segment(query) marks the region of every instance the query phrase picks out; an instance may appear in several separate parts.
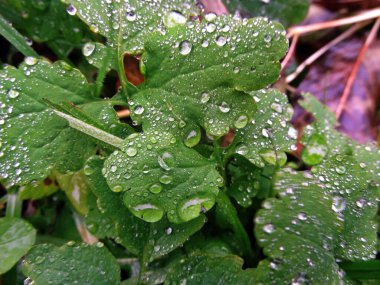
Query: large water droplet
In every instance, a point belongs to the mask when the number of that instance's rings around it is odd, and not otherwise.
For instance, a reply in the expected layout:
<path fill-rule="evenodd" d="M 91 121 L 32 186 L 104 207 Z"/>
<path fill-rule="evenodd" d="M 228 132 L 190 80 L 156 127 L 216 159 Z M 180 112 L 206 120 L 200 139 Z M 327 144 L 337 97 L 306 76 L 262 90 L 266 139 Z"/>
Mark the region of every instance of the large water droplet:
<path fill-rule="evenodd" d="M 332 200 L 332 210 L 337 213 L 339 213 L 345 210 L 346 206 L 346 201 L 344 197 L 340 196 L 334 196 Z"/>
<path fill-rule="evenodd" d="M 173 157 L 171 153 L 167 152 L 166 152 L 162 154 L 163 155 L 158 157 L 158 162 L 161 168 L 165 170 L 166 171 L 168 171 L 174 166 L 175 162 Z"/>
<path fill-rule="evenodd" d="M 237 120 L 234 122 L 234 126 L 239 129 L 243 128 L 247 125 L 248 121 L 248 117 L 246 115 L 242 115 L 240 116 L 239 116 Z"/>
<path fill-rule="evenodd" d="M 245 144 L 241 143 L 237 145 L 235 152 L 241 155 L 246 155 L 249 151 L 248 147 Z"/>
<path fill-rule="evenodd" d="M 126 19 L 131 22 L 135 21 L 137 17 L 136 13 L 134 11 L 130 11 L 126 13 Z"/>
<path fill-rule="evenodd" d="M 140 106 L 141 105 L 137 105 L 134 110 L 134 113 L 137 115 L 139 115 L 143 114 L 144 110 L 144 107 Z"/>
<path fill-rule="evenodd" d="M 168 28 L 174 27 L 178 25 L 182 25 L 186 24 L 187 20 L 185 16 L 179 12 L 175 11 L 170 11 L 172 12 L 168 13 L 164 19 L 164 23 Z"/>
<path fill-rule="evenodd" d="M 179 46 L 180 53 L 183 55 L 187 55 L 190 54 L 190 53 L 192 49 L 192 44 L 190 42 L 186 41 L 182 41 Z"/>
<path fill-rule="evenodd" d="M 230 107 L 229 106 L 226 102 L 222 102 L 220 106 L 219 105 L 219 110 L 224 113 L 228 113 L 230 111 Z"/>
<path fill-rule="evenodd" d="M 215 20 L 217 16 L 215 13 L 207 13 L 205 16 L 205 20 L 209 22 Z"/>
<path fill-rule="evenodd" d="M 203 94 L 202 92 L 201 99 L 201 103 L 204 104 L 208 102 L 210 98 L 210 97 L 209 93 L 205 92 Z"/>
<path fill-rule="evenodd" d="M 312 135 L 302 152 L 302 158 L 305 163 L 309 165 L 315 165 L 320 163 L 326 155 L 328 151 L 328 149 L 326 141 L 324 137 L 320 135 L 316 134 L 315 134 L 313 135 Z"/>
<path fill-rule="evenodd" d="M 172 181 L 172 177 L 169 175 L 163 174 L 165 175 L 162 175 L 159 179 L 159 181 L 163 184 L 170 184 Z"/>
<path fill-rule="evenodd" d="M 150 186 L 149 191 L 152 193 L 157 194 L 161 192 L 163 188 L 161 184 L 154 184 Z"/>
<path fill-rule="evenodd" d="M 207 197 L 205 196 L 203 197 L 196 197 L 186 200 L 181 203 L 180 204 L 178 208 L 178 213 L 180 217 L 183 221 L 188 221 L 193 219 L 199 216 L 200 214 L 205 212 L 212 208 L 215 203 L 215 199 L 211 197 Z"/>
<path fill-rule="evenodd" d="M 159 221 L 163 217 L 164 211 L 158 207 L 152 204 L 148 203 L 144 204 L 141 204 L 136 206 L 130 207 L 129 208 L 132 213 L 139 218 L 147 222 L 155 222 Z M 128 202 L 126 199 L 123 201 Z"/>
<path fill-rule="evenodd" d="M 87 43 L 83 46 L 83 47 L 82 51 L 84 56 L 88 57 L 88 56 L 92 55 L 95 49 L 95 44 L 91 42 Z"/>
<path fill-rule="evenodd" d="M 26 60 L 24 60 L 27 65 L 32 66 L 37 64 L 38 63 L 38 59 L 34 57 L 29 56 L 24 59 Z"/>
<path fill-rule="evenodd" d="M 126 154 L 131 157 L 133 157 L 137 155 L 137 149 L 133 148 L 134 147 L 130 147 L 126 149 Z"/>
<path fill-rule="evenodd" d="M 213 23 L 208 23 L 206 26 L 206 31 L 210 33 L 213 33 L 216 29 L 216 25 Z"/>
<path fill-rule="evenodd" d="M 117 193 L 122 191 L 123 189 L 123 187 L 119 185 L 116 185 L 111 188 L 112 191 Z"/>
<path fill-rule="evenodd" d="M 275 230 L 275 226 L 272 224 L 267 224 L 263 226 L 263 231 L 266 233 L 270 234 L 274 232 Z"/>
<path fill-rule="evenodd" d="M 216 43 L 217 45 L 222 47 L 223 46 L 227 43 L 227 39 L 226 38 L 222 36 L 218 36 L 216 39 Z"/>
<path fill-rule="evenodd" d="M 13 99 L 18 97 L 19 96 L 19 92 L 13 89 L 9 89 L 7 94 L 8 94 L 9 97 Z"/>
<path fill-rule="evenodd" d="M 201 134 L 199 130 L 191 130 L 186 137 L 184 142 L 186 146 L 191 148 L 195 146 L 199 143 L 201 138 Z"/>

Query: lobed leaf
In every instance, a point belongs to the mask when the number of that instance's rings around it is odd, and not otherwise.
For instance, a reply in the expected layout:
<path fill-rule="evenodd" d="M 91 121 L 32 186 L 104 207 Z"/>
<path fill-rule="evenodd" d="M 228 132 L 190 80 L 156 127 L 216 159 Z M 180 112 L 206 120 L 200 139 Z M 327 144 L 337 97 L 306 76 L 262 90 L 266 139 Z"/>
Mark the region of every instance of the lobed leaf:
<path fill-rule="evenodd" d="M 170 222 L 181 223 L 194 219 L 214 205 L 216 196 L 219 191 L 218 187 L 222 182 L 222 178 L 216 170 L 214 161 L 206 159 L 195 151 L 177 143 L 169 134 L 133 134 L 124 141 L 121 151 L 115 151 L 105 162 L 103 173 L 111 189 L 115 192 L 124 191 L 123 196 L 124 203 L 134 215 L 148 222 L 157 222 L 166 214 Z"/>
<path fill-rule="evenodd" d="M 57 247 L 51 244 L 41 244 L 34 247 L 27 256 L 23 263 L 22 272 L 37 285 L 42 284 L 83 284 L 106 285 L 119 284 L 120 280 L 120 268 L 114 256 L 100 243 L 91 246 L 83 243 L 76 243 L 72 241 L 60 247 Z"/>
<path fill-rule="evenodd" d="M 138 122 L 142 122 L 144 131 L 153 130 L 171 132 L 175 130 L 184 136 L 185 143 L 192 138 L 194 133 L 199 133 L 199 127 L 204 128 L 208 134 L 219 137 L 227 133 L 230 128 L 241 128 L 254 117 L 255 103 L 247 92 L 265 87 L 277 79 L 280 68 L 279 60 L 283 57 L 287 49 L 287 41 L 284 35 L 284 31 L 280 24 L 269 22 L 261 18 L 244 21 L 229 17 L 215 17 L 201 23 L 195 22 L 187 26 L 178 26 L 169 30 L 165 35 L 154 34 L 147 39 L 142 60 L 145 72 L 145 82 L 139 86 L 139 91 L 132 96 L 133 113 L 132 118 Z"/>
<path fill-rule="evenodd" d="M 88 178 L 88 183 L 92 191 L 98 200 L 97 203 L 100 210 L 105 216 L 110 218 L 115 224 L 117 232 L 118 240 L 130 251 L 139 256 L 142 263 L 148 262 L 167 254 L 183 244 L 190 236 L 199 230 L 205 222 L 205 218 L 201 216 L 188 222 L 180 224 L 172 224 L 165 218 L 155 223 L 148 223 L 134 216 L 123 204 L 121 194 L 112 192 L 102 174 L 102 170 L 104 162 L 99 157 L 95 157 L 90 158 L 85 168 L 85 172 Z"/>
<path fill-rule="evenodd" d="M 26 254 L 33 245 L 35 241 L 36 235 L 36 231 L 30 224 L 23 220 L 18 218 L 8 217 L 0 218 L 0 274 L 3 274 L 9 270 L 18 262 L 20 258 Z"/>

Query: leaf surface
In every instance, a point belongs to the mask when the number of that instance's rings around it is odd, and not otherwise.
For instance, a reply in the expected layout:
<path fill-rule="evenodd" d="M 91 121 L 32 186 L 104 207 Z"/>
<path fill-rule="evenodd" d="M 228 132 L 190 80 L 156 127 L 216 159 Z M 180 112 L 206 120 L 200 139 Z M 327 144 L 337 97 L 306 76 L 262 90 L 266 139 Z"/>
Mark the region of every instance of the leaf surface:
<path fill-rule="evenodd" d="M 61 247 L 57 247 L 51 244 L 41 244 L 34 247 L 27 256 L 23 264 L 22 272 L 37 284 L 83 284 L 106 285 L 120 284 L 120 268 L 114 256 L 100 243 L 92 246 L 82 243 L 69 242 Z"/>
<path fill-rule="evenodd" d="M 36 235 L 36 231 L 30 224 L 23 220 L 18 218 L 13 218 L 7 217 L 5 218 L 0 218 L 0 257 L 1 261 L 0 266 L 0 274 L 4 273 L 11 269 L 19 260 L 23 256 L 26 254 L 33 245 L 35 241 Z"/>

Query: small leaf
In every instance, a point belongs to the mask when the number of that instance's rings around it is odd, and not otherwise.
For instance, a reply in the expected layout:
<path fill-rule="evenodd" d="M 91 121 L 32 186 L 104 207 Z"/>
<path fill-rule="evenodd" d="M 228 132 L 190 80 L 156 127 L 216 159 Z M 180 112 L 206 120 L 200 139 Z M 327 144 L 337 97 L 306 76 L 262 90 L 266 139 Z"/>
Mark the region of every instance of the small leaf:
<path fill-rule="evenodd" d="M 124 141 L 121 151 L 114 152 L 105 162 L 103 173 L 111 189 L 115 192 L 124 191 L 123 198 L 126 207 L 136 216 L 148 222 L 155 222 L 160 220 L 164 215 L 168 216 L 169 221 L 176 223 L 186 222 L 195 218 L 212 207 L 219 190 L 218 186 L 223 182 L 222 178 L 215 168 L 215 162 L 207 159 L 200 155 L 195 151 L 175 142 L 169 134 L 133 134 Z"/>
<path fill-rule="evenodd" d="M 273 89 L 268 90 L 262 90 L 255 92 L 251 92 L 252 96 L 257 103 L 257 113 L 252 121 L 251 121 L 243 128 L 236 131 L 236 136 L 234 141 L 236 145 L 236 153 L 244 156 L 259 167 L 263 167 L 266 163 L 283 166 L 286 162 L 286 157 L 285 152 L 295 150 L 295 145 L 298 134 L 296 130 L 289 124 L 293 111 L 285 95 Z"/>
<path fill-rule="evenodd" d="M 32 200 L 37 200 L 51 195 L 60 189 L 54 180 L 54 177 L 50 177 L 46 179 L 45 180 L 25 185 L 20 187 L 19 195 L 20 199 L 25 200 L 31 199 Z"/>
<path fill-rule="evenodd" d="M 0 274 L 3 274 L 9 270 L 18 262 L 20 258 L 26 254 L 33 245 L 35 241 L 36 235 L 36 231 L 30 224 L 23 220 L 18 218 L 13 218 L 8 217 L 4 218 L 0 218 Z"/>
<path fill-rule="evenodd" d="M 116 260 L 110 252 L 106 249 L 102 243 L 98 243 L 92 246 L 81 243 L 69 242 L 59 248 L 50 244 L 41 244 L 34 247 L 27 256 L 23 264 L 22 270 L 23 274 L 30 278 L 36 284 L 83 284 L 106 285 L 119 284 L 120 280 L 120 269 Z"/>
<path fill-rule="evenodd" d="M 204 216 L 201 216 L 191 221 L 177 225 L 171 223 L 165 218 L 158 222 L 154 223 L 149 223 L 145 222 L 131 214 L 129 210 L 124 206 L 121 197 L 121 193 L 113 193 L 108 186 L 106 181 L 102 174 L 102 170 L 104 162 L 100 158 L 93 156 L 88 162 L 85 168 L 85 172 L 88 177 L 88 183 L 93 193 L 98 199 L 97 204 L 102 214 L 112 219 L 115 224 L 117 230 L 118 240 L 130 251 L 139 256 L 142 263 L 146 263 L 167 254 L 183 244 L 191 235 L 200 230 L 205 222 Z"/>

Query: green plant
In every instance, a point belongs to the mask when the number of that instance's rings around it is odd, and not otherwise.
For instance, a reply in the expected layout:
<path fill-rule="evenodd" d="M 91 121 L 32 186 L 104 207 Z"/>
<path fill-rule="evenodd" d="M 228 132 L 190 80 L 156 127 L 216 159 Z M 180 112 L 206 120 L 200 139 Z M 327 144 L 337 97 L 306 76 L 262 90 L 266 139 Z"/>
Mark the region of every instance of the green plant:
<path fill-rule="evenodd" d="M 288 161 L 288 154 L 295 150 L 298 134 L 289 122 L 294 112 L 285 95 L 267 86 L 278 79 L 281 61 L 289 46 L 283 27 L 264 18 L 240 19 L 235 17 L 206 14 L 192 1 L 169 0 L 153 1 L 122 1 L 66 0 L 68 13 L 83 20 L 95 34 L 81 27 L 93 41 L 84 43 L 83 53 L 88 62 L 97 68 L 96 78 L 91 78 L 91 67 L 81 62 L 76 68 L 64 61 L 51 62 L 44 57 L 37 57 L 21 36 L 5 19 L 1 19 L 1 34 L 27 56 L 18 68 L 8 65 L 0 71 L 0 178 L 7 191 L 6 217 L 0 219 L 0 256 L 5 262 L 0 265 L 0 273 L 6 273 L 23 256 L 22 272 L 32 284 L 120 284 L 122 269 L 124 284 L 337 284 L 363 279 L 359 263 L 376 257 L 377 225 L 375 220 L 379 195 L 380 152 L 376 147 L 358 145 L 335 130 L 335 117 L 310 94 L 305 94 L 301 105 L 316 118 L 302 133 L 302 159 L 312 170 L 300 170 L 300 166 Z M 20 218 L 22 199 L 41 199 L 53 195 L 57 198 L 28 222 Z M 145 81 L 137 87 L 127 80 L 124 60 L 127 54 L 141 57 L 139 65 Z M 71 206 L 64 206 L 56 221 L 65 231 L 53 230 L 55 238 L 40 224 L 52 224 L 44 220 L 45 212 L 57 215 L 54 204 L 58 201 L 69 201 Z M 107 75 L 117 71 L 121 87 L 112 98 L 104 98 Z M 92 246 L 80 241 L 68 211 L 73 211 L 76 223 L 85 235 L 89 232 L 96 237 Z M 1 5 L 14 12 L 27 7 L 28 2 L 1 0 Z M 120 121 L 115 108 L 129 108 L 132 120 Z M 32 34 L 37 32 L 19 20 L 19 29 Z M 48 45 L 58 46 L 61 39 L 48 38 Z M 234 132 L 233 143 L 226 143 L 225 136 Z M 70 46 L 59 54 L 65 57 L 74 47 Z M 30 224 L 40 228 L 35 247 L 36 231 Z M 59 1 L 41 1 L 52 5 Z"/>

